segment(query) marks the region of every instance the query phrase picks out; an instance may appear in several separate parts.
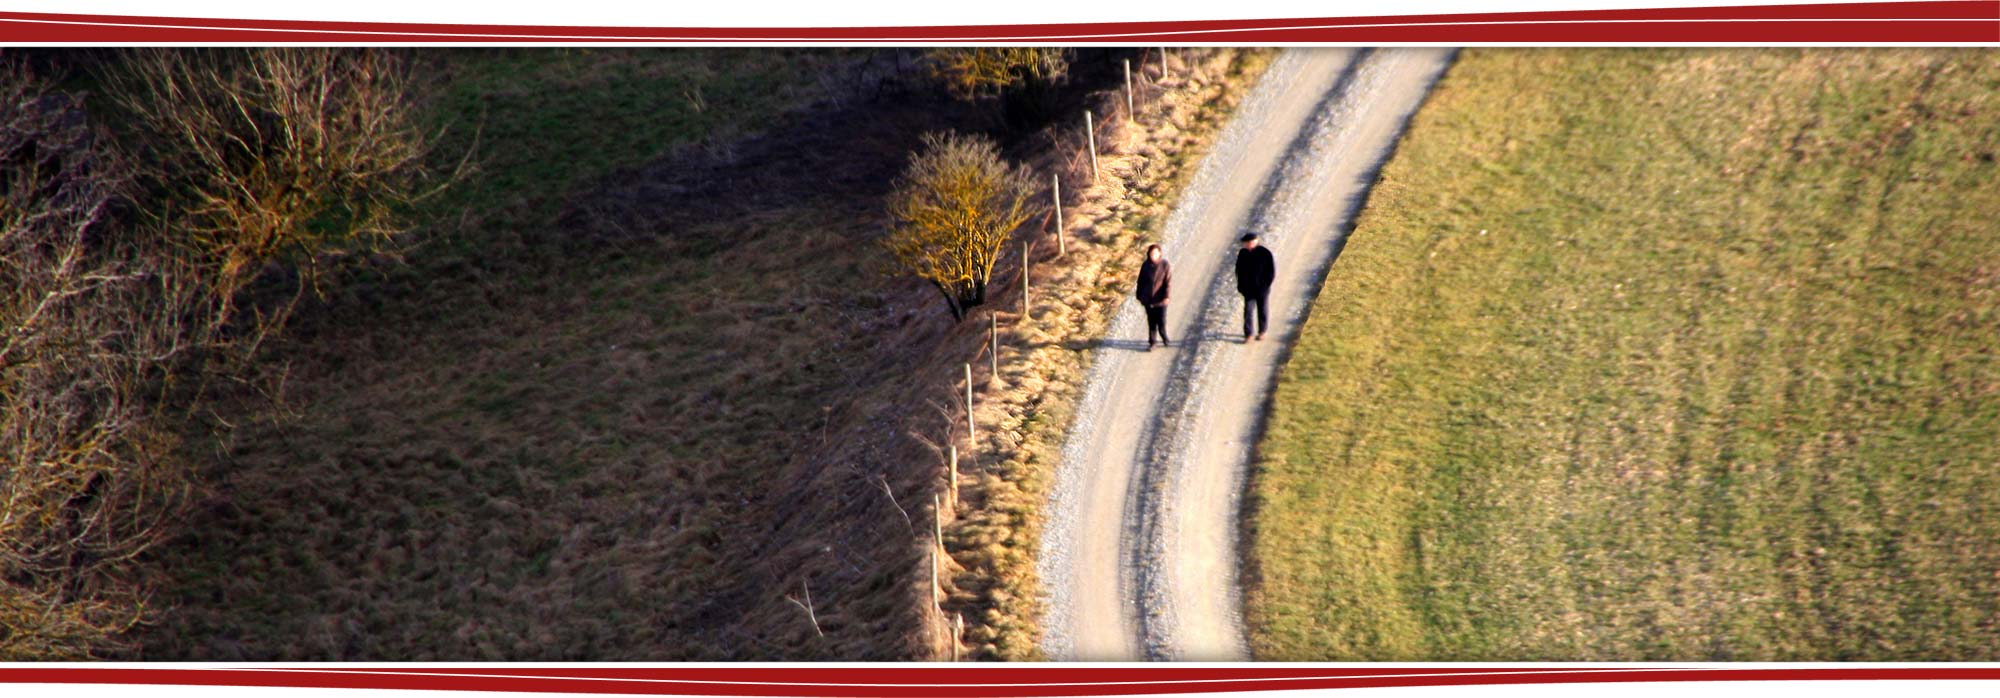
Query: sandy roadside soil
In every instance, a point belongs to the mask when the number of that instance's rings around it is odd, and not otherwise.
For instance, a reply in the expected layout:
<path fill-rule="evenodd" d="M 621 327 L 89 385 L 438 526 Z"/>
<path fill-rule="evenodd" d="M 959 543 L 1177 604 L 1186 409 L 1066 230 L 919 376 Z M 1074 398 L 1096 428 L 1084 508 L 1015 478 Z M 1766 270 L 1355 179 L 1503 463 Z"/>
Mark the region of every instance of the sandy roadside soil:
<path fill-rule="evenodd" d="M 1142 659 L 1247 660 L 1239 586 L 1239 514 L 1249 459 L 1278 367 L 1371 185 L 1406 123 L 1451 59 L 1447 49 L 1295 49 L 1278 58 L 1244 102 L 1190 183 L 1160 240 L 1176 272 L 1167 325 L 1175 345 L 1147 351 L 1142 310 L 1129 297 L 1100 344 L 1058 474 L 1039 566 L 1047 603 L 1044 650 L 1051 659 L 1104 661 Z M 1238 236 L 1256 231 L 1277 256 L 1278 274 L 1271 293 L 1271 326 L 1263 342 L 1244 342 L 1241 304 L 1232 275 Z"/>

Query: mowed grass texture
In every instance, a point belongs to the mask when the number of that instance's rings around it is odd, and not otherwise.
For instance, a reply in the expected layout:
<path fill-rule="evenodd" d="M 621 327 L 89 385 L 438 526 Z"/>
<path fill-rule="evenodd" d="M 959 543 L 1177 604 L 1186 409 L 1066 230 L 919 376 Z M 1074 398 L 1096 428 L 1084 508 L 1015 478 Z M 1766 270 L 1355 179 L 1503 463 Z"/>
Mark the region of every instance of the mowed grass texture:
<path fill-rule="evenodd" d="M 1260 659 L 1531 660 L 2000 660 L 2000 222 L 2000 52 L 1971 50 L 1493 50 L 1467 50 L 1417 117 L 1330 275 L 1281 379 L 1255 479 L 1253 590 L 1249 603 L 1254 649 Z"/>

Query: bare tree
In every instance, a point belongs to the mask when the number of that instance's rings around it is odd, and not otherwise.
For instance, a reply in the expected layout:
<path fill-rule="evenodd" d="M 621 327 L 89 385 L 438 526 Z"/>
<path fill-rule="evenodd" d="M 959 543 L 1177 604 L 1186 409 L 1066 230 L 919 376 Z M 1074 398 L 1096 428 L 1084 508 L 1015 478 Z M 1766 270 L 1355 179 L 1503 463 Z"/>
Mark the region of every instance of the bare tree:
<path fill-rule="evenodd" d="M 122 55 L 107 86 L 144 129 L 126 158 L 93 128 L 77 99 L 44 91 L 14 62 L 0 62 L 0 660 L 87 656 L 124 645 L 125 631 L 148 618 L 148 584 L 137 556 L 166 536 L 187 502 L 193 477 L 176 456 L 181 425 L 168 412 L 202 396 L 180 387 L 188 370 L 213 367 L 212 357 L 249 358 L 263 338 L 281 327 L 302 293 L 316 287 L 329 259 L 382 249 L 403 229 L 401 216 L 423 196 L 425 140 L 411 124 L 404 70 L 395 55 L 378 51 L 280 49 L 251 51 L 148 51 Z M 272 269 L 290 270 L 296 286 L 285 299 L 246 310 L 244 289 Z"/>
<path fill-rule="evenodd" d="M 1059 84 L 1070 69 L 1068 49 L 1044 47 L 1000 47 L 996 48 L 951 48 L 933 50 L 929 62 L 934 76 L 943 82 L 947 90 L 959 99 L 981 101 L 990 105 L 992 115 L 1006 128 L 1015 132 L 1031 131 L 1046 123 L 1059 113 Z"/>
<path fill-rule="evenodd" d="M 291 301 L 236 318 L 242 290 L 271 267 L 297 273 L 297 293 L 318 289 L 325 259 L 379 251 L 405 230 L 404 214 L 427 193 L 427 138 L 413 123 L 408 70 L 398 54 L 383 50 L 275 48 L 252 50 L 148 50 L 129 55 L 111 82 L 116 96 L 145 130 L 146 180 L 159 195 L 154 224 L 175 243 L 215 299 L 216 324 L 236 322 L 235 335 L 255 341 L 282 324 L 293 307 Z"/>
<path fill-rule="evenodd" d="M 930 282 L 941 292 L 955 321 L 963 318 L 970 307 L 984 303 L 991 272 L 1013 230 L 1034 214 L 1029 202 L 1031 187 L 1027 171 L 1004 161 L 990 138 L 935 133 L 924 136 L 924 150 L 914 155 L 889 198 L 889 211 L 896 225 L 883 244 L 903 272 Z"/>
<path fill-rule="evenodd" d="M 1067 49 L 1052 47 L 995 47 L 991 48 L 946 48 L 934 50 L 929 56 L 933 72 L 954 95 L 962 99 L 996 96 L 1013 89 L 1044 86 L 1064 77 L 1068 68 Z"/>
<path fill-rule="evenodd" d="M 74 658 L 108 646 L 145 615 L 146 592 L 132 558 L 158 540 L 187 497 L 188 479 L 170 458 L 174 437 L 150 418 L 148 395 L 162 388 L 169 368 L 192 343 L 178 324 L 158 321 L 194 298 L 171 277 L 103 252 L 116 244 L 105 231 L 125 183 L 122 165 L 86 123 L 81 109 L 67 96 L 41 94 L 18 70 L 0 71 L 0 659 Z"/>

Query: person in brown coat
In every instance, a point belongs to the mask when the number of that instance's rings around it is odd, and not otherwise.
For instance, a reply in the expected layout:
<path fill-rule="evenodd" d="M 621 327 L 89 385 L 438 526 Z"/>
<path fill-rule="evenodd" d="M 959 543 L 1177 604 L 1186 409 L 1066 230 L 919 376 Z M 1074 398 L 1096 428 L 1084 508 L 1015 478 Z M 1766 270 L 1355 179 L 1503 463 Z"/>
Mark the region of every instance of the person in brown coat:
<path fill-rule="evenodd" d="M 1148 246 L 1146 253 L 1147 257 L 1139 272 L 1136 295 L 1145 310 L 1148 327 L 1148 351 L 1153 347 L 1156 333 L 1160 344 L 1171 346 L 1165 327 L 1165 317 L 1170 294 L 1171 267 L 1165 258 L 1161 247 L 1157 244 Z"/>

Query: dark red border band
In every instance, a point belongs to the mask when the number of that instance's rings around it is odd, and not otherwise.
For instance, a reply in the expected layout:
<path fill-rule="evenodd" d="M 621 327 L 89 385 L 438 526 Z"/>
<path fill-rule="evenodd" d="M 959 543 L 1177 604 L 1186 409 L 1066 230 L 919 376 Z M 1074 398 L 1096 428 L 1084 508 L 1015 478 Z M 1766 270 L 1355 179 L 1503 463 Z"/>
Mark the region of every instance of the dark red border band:
<path fill-rule="evenodd" d="M 1317 668 L 1276 666 L 1196 667 L 985 666 L 947 667 L 910 666 L 842 667 L 783 666 L 707 667 L 617 667 L 501 668 L 492 666 L 272 667 L 206 668 L 106 667 L 0 667 L 0 683 L 340 688 L 523 692 L 571 692 L 656 695 L 857 697 L 866 696 L 1088 696 L 1223 693 L 1281 690 L 1424 686 L 1747 681 L 2000 680 L 2000 667 L 1934 666 L 1826 668 L 1632 668 L 1481 666 L 1423 667 L 1398 666 Z"/>
<path fill-rule="evenodd" d="M 1378 16 L 1374 17 L 946 26 L 784 28 L 610 27 L 394 23 L 160 17 L 0 12 L 0 42 L 202 43 L 349 42 L 381 43 L 522 42 L 775 42 L 798 43 L 851 42 L 896 43 L 990 42 L 1137 43 L 1142 42 L 1641 43 L 1835 42 L 1840 43 L 2000 43 L 2000 0 L 1917 0 L 1913 1 L 1718 7 Z"/>

